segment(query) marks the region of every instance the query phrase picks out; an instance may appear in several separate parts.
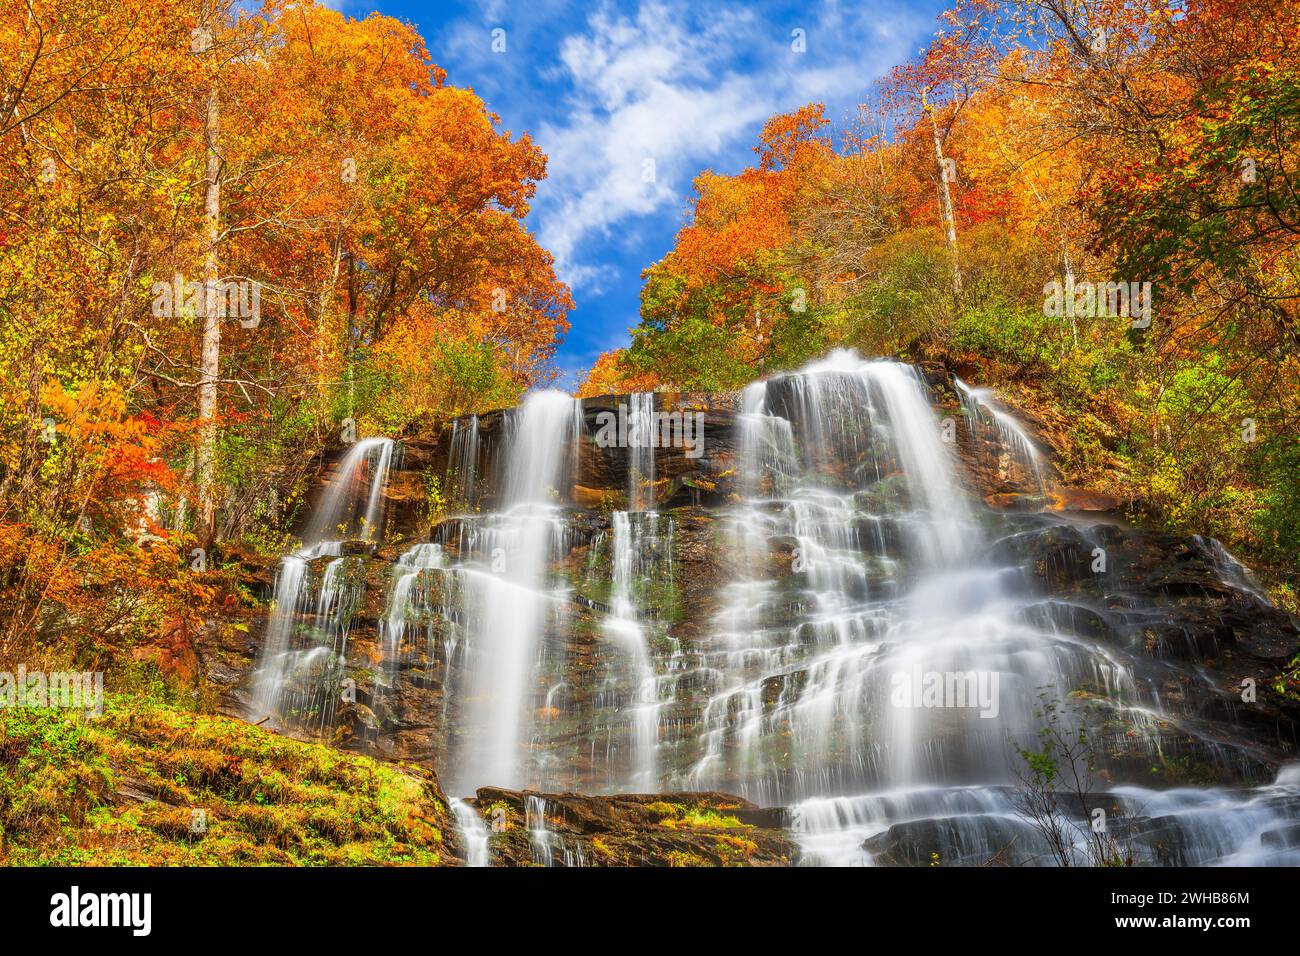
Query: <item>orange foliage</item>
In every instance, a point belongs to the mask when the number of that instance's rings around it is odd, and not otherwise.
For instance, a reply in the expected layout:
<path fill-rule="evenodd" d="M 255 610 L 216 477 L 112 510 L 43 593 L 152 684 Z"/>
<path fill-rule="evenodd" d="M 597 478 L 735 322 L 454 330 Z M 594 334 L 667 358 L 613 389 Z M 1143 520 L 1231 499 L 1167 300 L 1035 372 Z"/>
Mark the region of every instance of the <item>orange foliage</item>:
<path fill-rule="evenodd" d="M 661 384 L 654 373 L 638 373 L 625 367 L 626 350 L 618 349 L 601 353 L 592 367 L 588 370 L 575 394 L 580 398 L 653 391 Z"/>

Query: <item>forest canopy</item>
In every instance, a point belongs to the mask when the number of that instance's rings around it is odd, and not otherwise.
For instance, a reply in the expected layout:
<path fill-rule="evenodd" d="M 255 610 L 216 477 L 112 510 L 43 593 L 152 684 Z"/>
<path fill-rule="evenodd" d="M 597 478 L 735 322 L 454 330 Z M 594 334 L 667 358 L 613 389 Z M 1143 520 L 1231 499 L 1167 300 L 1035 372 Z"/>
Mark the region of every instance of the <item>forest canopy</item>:
<path fill-rule="evenodd" d="M 0 643 L 58 633 L 109 647 L 129 629 L 178 626 L 206 599 L 191 550 L 280 527 L 293 515 L 309 462 L 344 431 L 396 433 L 421 421 L 512 403 L 527 389 L 554 378 L 553 357 L 573 302 L 551 259 L 522 223 L 547 159 L 529 136 L 509 133 L 474 92 L 451 85 L 412 26 L 378 14 L 357 21 L 315 4 L 271 1 L 256 10 L 225 0 L 54 0 L 5 4 L 0 26 L 0 486 Z"/>

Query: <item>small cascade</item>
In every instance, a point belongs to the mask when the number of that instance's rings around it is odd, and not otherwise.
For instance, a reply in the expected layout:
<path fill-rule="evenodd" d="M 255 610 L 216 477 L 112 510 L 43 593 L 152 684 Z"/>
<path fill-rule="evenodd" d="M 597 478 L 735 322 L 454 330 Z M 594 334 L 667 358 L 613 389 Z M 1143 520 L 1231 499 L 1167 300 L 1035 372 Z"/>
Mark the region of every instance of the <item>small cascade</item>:
<path fill-rule="evenodd" d="M 998 404 L 991 390 L 983 388 L 972 388 L 954 375 L 953 383 L 958 393 L 968 424 L 975 435 L 989 438 L 999 450 L 999 473 L 1009 476 L 1012 471 L 1007 458 L 1033 481 L 1038 497 L 1047 495 L 1047 485 L 1043 455 L 1017 419 Z"/>
<path fill-rule="evenodd" d="M 632 693 L 626 703 L 620 700 L 616 688 L 610 695 L 631 713 L 631 749 L 630 774 L 626 771 L 610 783 L 613 788 L 653 790 L 657 783 L 656 762 L 661 692 L 651 644 L 662 630 L 653 620 L 646 619 L 648 588 L 671 579 L 671 521 L 654 512 L 631 514 L 618 510 L 611 515 L 612 532 L 610 539 L 611 589 L 608 614 L 603 623 L 604 632 L 612 644 L 622 652 L 629 666 Z"/>
<path fill-rule="evenodd" d="M 382 652 L 387 666 L 389 687 L 395 682 L 395 671 L 403 656 L 403 644 L 412 628 L 423 625 L 425 632 L 425 649 L 430 660 L 436 656 L 434 621 L 438 609 L 437 600 L 439 583 L 431 572 L 445 567 L 446 557 L 440 544 L 427 542 L 418 544 L 402 554 L 394 568 L 388 595 L 388 603 L 380 624 Z"/>
<path fill-rule="evenodd" d="M 983 862 L 994 858 L 996 854 L 1014 841 L 1025 856 L 1045 858 L 1050 851 L 1033 827 L 1019 816 L 1008 789 L 969 787 L 886 791 L 857 797 L 830 797 L 809 799 L 792 807 L 792 827 L 801 848 L 803 864 L 838 866 L 872 865 L 877 860 L 868 848 L 893 827 L 941 825 L 949 829 L 948 839 L 937 859 L 916 862 L 954 865 L 963 862 Z"/>
<path fill-rule="evenodd" d="M 449 449 L 448 471 L 446 477 L 449 499 L 463 510 L 472 511 L 478 503 L 478 485 L 479 419 L 477 415 L 471 415 L 466 418 L 459 418 L 454 421 Z"/>
<path fill-rule="evenodd" d="M 929 390 L 917 370 L 896 362 L 874 361 L 865 364 L 862 373 L 882 399 L 885 424 L 882 430 L 894 449 L 897 464 L 904 472 L 910 506 L 918 511 L 907 523 L 913 526 L 911 534 L 923 542 L 925 562 L 933 566 L 951 566 L 964 563 L 969 555 L 968 541 L 973 518 L 963 489 L 957 479 L 951 447 L 944 444 L 937 430 Z"/>
<path fill-rule="evenodd" d="M 305 586 L 309 567 L 309 556 L 295 554 L 282 559 L 276 576 L 270 613 L 266 627 L 251 707 L 251 719 L 258 720 L 263 715 L 272 715 L 278 706 L 280 692 L 292 663 L 289 652 L 306 590 Z"/>
<path fill-rule="evenodd" d="M 466 850 L 466 867 L 489 867 L 489 833 L 486 825 L 477 812 L 463 800 L 451 797 L 449 804 L 457 823 L 460 834 Z"/>
<path fill-rule="evenodd" d="M 628 396 L 628 509 L 634 512 L 652 510 L 654 502 L 655 462 L 655 393 L 635 393 Z"/>
<path fill-rule="evenodd" d="M 1219 580 L 1229 586 L 1251 594 L 1263 600 L 1268 599 L 1249 570 L 1223 547 L 1222 543 L 1215 539 L 1197 535 L 1193 537 L 1210 555 Z"/>
<path fill-rule="evenodd" d="M 390 471 L 394 466 L 399 447 L 392 439 L 378 437 L 355 442 L 336 467 L 335 474 L 315 507 L 303 539 L 304 547 L 325 541 L 355 539 L 373 542 L 381 539 L 384 510 L 384 493 Z"/>
<path fill-rule="evenodd" d="M 562 837 L 550 829 L 546 818 L 547 804 L 544 798 L 530 794 L 526 799 L 525 808 L 526 824 L 529 834 L 530 849 L 533 863 L 545 867 L 562 866 L 568 868 L 586 866 L 586 861 L 581 844 L 576 840 L 571 848 Z"/>
<path fill-rule="evenodd" d="M 627 396 L 628 509 L 611 513 L 608 558 L 609 595 L 608 610 L 602 625 L 604 636 L 618 652 L 626 668 L 612 667 L 597 699 L 616 715 L 631 714 L 630 721 L 619 720 L 622 729 L 607 728 L 604 762 L 613 775 L 607 776 L 608 789 L 653 789 L 657 782 L 656 769 L 660 689 L 651 644 L 660 631 L 647 617 L 647 589 L 671 575 L 671 522 L 653 510 L 655 473 L 655 393 L 637 393 Z M 632 755 L 628 761 L 615 760 L 614 740 L 626 741 Z"/>
<path fill-rule="evenodd" d="M 317 503 L 298 551 L 283 558 L 276 578 L 271 609 L 254 679 L 250 716 L 255 721 L 291 722 L 314 730 L 324 730 L 334 718 L 350 623 L 364 596 L 364 560 L 343 555 L 343 540 L 350 538 L 376 543 L 382 534 L 385 488 L 395 460 L 396 444 L 389 438 L 371 438 L 355 443 L 337 465 L 334 476 Z M 324 558 L 331 559 L 321 570 L 317 564 Z"/>
<path fill-rule="evenodd" d="M 1012 788 L 987 786 L 959 788 L 931 787 L 878 792 L 854 797 L 812 798 L 791 808 L 792 826 L 805 865 L 979 865 L 998 858 L 1030 865 L 1051 865 L 1056 861 L 1051 845 L 1024 812 L 1024 805 Z M 1124 785 L 1092 796 L 1092 807 L 1104 810 L 1117 850 L 1137 865 L 1203 866 L 1300 866 L 1300 779 L 1290 779 L 1285 767 L 1274 784 L 1245 790 L 1179 788 L 1163 791 Z M 1069 810 L 1071 798 L 1063 794 L 1063 836 L 1075 865 L 1088 865 L 1091 818 Z M 930 847 L 935 859 L 912 858 L 918 845 Z"/>

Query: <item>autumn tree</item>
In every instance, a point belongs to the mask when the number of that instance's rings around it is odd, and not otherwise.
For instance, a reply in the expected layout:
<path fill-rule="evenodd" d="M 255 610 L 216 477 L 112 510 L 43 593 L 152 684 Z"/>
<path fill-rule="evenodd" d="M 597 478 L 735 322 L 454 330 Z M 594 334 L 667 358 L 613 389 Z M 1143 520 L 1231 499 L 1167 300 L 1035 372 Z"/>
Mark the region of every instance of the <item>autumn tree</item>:
<path fill-rule="evenodd" d="M 696 178 L 690 220 L 679 233 L 672 253 L 644 272 L 646 284 L 642 294 L 642 324 L 633 334 L 633 345 L 626 361 L 636 374 L 655 373 L 661 380 L 696 387 L 733 387 L 753 374 L 781 344 L 772 337 L 785 327 L 790 313 L 803 317 L 820 292 L 795 272 L 799 258 L 790 252 L 796 242 L 803 205 L 829 177 L 833 158 L 823 106 L 813 103 L 797 111 L 772 117 L 762 130 L 757 147 L 758 165 L 731 178 L 708 171 Z"/>
<path fill-rule="evenodd" d="M 259 9 L 212 0 L 166 0 L 162 3 L 32 0 L 0 10 L 0 459 L 0 581 L 9 600 L 0 610 L 4 647 L 61 633 L 94 646 L 96 633 L 139 639 L 195 623 L 202 612 L 214 548 L 191 555 L 194 545 L 243 537 L 251 548 L 281 535 L 314 461 L 350 417 L 362 431 L 399 430 L 434 415 L 512 401 L 533 383 L 547 381 L 572 299 L 523 222 L 546 159 L 527 136 L 511 136 L 473 93 L 449 85 L 413 28 L 378 15 L 359 22 L 309 2 L 269 2 Z"/>

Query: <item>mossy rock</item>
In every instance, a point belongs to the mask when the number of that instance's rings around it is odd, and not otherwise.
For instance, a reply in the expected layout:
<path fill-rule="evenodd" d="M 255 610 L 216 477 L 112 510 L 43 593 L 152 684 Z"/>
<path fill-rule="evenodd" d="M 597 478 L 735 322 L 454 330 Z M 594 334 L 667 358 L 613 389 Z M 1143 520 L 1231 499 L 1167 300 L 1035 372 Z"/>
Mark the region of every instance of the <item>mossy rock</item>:
<path fill-rule="evenodd" d="M 0 709 L 0 825 L 5 836 L 0 861 L 10 865 L 456 865 L 460 863 L 443 837 L 455 828 L 435 777 L 424 769 L 380 762 L 321 745 L 296 741 L 237 720 L 171 709 L 148 698 L 108 697 L 102 718 L 58 709 Z"/>

